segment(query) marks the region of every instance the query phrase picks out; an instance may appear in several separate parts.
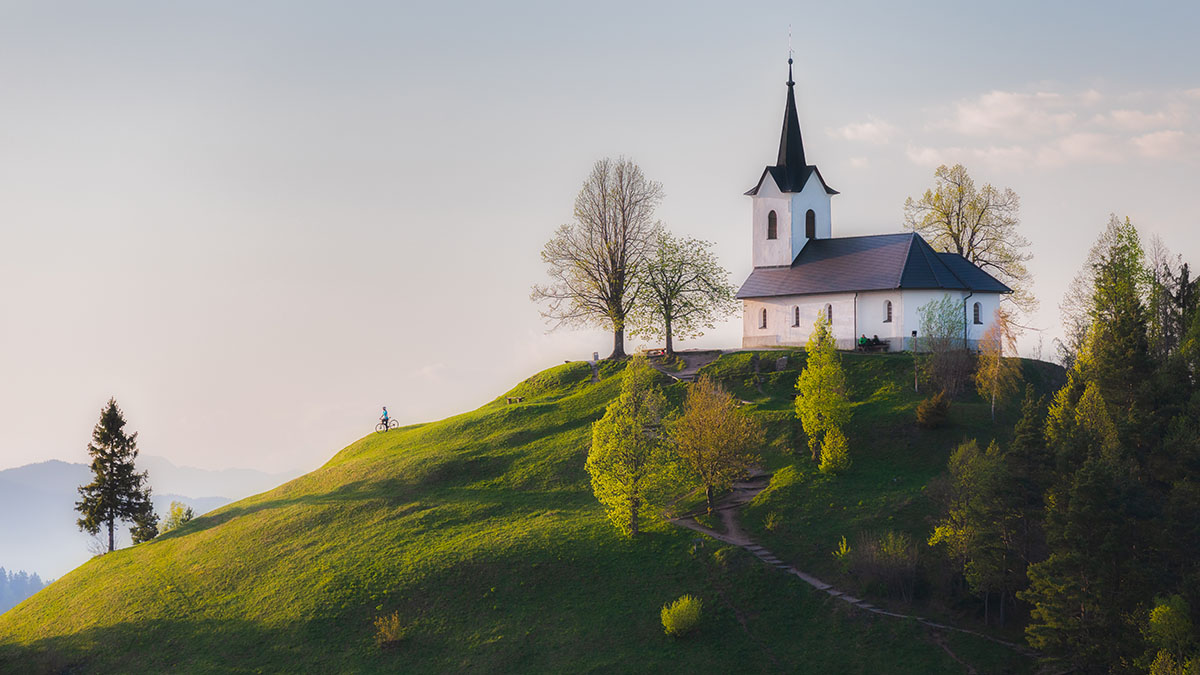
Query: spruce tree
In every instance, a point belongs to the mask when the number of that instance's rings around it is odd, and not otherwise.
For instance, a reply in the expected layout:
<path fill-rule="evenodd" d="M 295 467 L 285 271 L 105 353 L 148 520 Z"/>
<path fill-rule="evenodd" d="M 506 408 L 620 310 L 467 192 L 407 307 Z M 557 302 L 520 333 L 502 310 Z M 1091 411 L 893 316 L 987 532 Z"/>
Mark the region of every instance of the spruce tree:
<path fill-rule="evenodd" d="M 104 528 L 108 534 L 108 552 L 114 551 L 114 529 L 119 521 L 132 522 L 131 534 L 135 543 L 152 539 L 156 531 L 157 521 L 150 499 L 151 492 L 146 472 L 136 472 L 135 463 L 138 454 L 136 432 L 128 435 L 125 430 L 126 421 L 115 400 L 111 398 L 101 413 L 100 419 L 93 431 L 92 441 L 88 446 L 94 482 L 77 488 L 81 498 L 76 504 L 76 509 L 81 515 L 77 522 L 80 529 L 94 535 Z"/>

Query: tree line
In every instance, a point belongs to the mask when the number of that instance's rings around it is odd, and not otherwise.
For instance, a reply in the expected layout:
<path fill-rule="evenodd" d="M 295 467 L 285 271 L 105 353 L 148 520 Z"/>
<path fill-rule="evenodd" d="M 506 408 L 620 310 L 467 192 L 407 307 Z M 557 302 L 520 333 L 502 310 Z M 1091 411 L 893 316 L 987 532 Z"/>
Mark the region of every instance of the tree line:
<path fill-rule="evenodd" d="M 674 340 L 697 337 L 737 310 L 736 290 L 711 250 L 711 242 L 671 234 L 653 215 L 664 194 L 660 183 L 648 180 L 632 160 L 604 158 L 596 162 L 576 198 L 573 223 L 561 225 L 540 253 L 552 282 L 534 286 L 530 298 L 543 304 L 542 314 L 554 328 L 565 326 L 595 326 L 613 331 L 612 359 L 625 356 L 625 336 L 628 331 L 649 339 L 664 340 L 667 354 L 674 354 Z"/>
<path fill-rule="evenodd" d="M 1028 387 L 1011 441 L 982 448 L 969 440 L 951 454 L 944 510 L 929 541 L 953 559 L 967 588 L 1004 622 L 1007 610 L 1018 610 L 1025 619 L 1027 641 L 1056 666 L 1082 672 L 1146 671 L 1163 674 L 1200 670 L 1200 644 L 1194 627 L 1200 600 L 1200 295 L 1187 264 L 1162 252 L 1147 257 L 1135 225 L 1113 217 L 1093 248 L 1062 306 L 1068 332 L 1059 349 L 1068 365 L 1066 384 L 1049 401 L 1038 399 Z"/>
<path fill-rule="evenodd" d="M 40 590 L 48 584 L 42 581 L 37 573 L 30 574 L 24 571 L 10 572 L 0 566 L 0 613 L 5 612 Z"/>

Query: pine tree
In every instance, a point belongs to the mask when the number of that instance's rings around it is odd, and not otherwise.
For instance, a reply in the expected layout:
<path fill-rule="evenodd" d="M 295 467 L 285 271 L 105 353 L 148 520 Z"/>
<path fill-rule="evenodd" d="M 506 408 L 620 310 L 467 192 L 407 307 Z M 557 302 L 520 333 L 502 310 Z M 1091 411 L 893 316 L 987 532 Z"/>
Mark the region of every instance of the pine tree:
<path fill-rule="evenodd" d="M 590 476 L 594 494 L 605 508 L 610 520 L 624 533 L 635 536 L 640 532 L 643 516 L 655 500 L 670 471 L 669 459 L 661 437 L 661 423 L 666 401 L 654 380 L 657 373 L 642 357 L 633 357 L 624 371 L 621 393 L 607 408 L 603 417 L 593 425 L 592 441 L 585 467 Z"/>
<path fill-rule="evenodd" d="M 137 433 L 127 434 L 125 430 L 126 421 L 115 400 L 109 399 L 93 432 L 92 441 L 88 447 L 93 475 L 93 483 L 77 488 L 81 498 L 75 509 L 83 516 L 76 522 L 81 529 L 95 536 L 103 527 L 108 531 L 108 552 L 114 551 L 114 530 L 117 523 L 123 521 L 132 523 L 131 533 L 135 543 L 152 538 L 151 527 L 155 532 L 157 521 L 150 499 L 151 490 L 147 483 L 148 477 L 145 472 L 137 473 L 135 466 L 138 451 L 136 443 Z"/>
<path fill-rule="evenodd" d="M 850 415 L 849 403 L 845 395 L 846 380 L 827 317 L 820 313 L 806 344 L 806 364 L 797 382 L 798 395 L 795 400 L 796 413 L 808 438 L 808 444 L 813 460 L 817 460 L 817 452 L 827 432 L 834 428 L 839 429 L 849 421 Z"/>
<path fill-rule="evenodd" d="M 1076 472 L 1068 488 L 1050 495 L 1046 525 L 1050 557 L 1028 568 L 1029 589 L 1017 595 L 1034 606 L 1026 633 L 1031 645 L 1052 660 L 1066 663 L 1084 672 L 1106 672 L 1113 666 L 1136 657 L 1142 648 L 1135 616 L 1149 584 L 1147 558 L 1148 525 L 1157 516 L 1145 490 L 1130 477 L 1129 466 L 1114 464 L 1105 454 L 1095 452 Z"/>

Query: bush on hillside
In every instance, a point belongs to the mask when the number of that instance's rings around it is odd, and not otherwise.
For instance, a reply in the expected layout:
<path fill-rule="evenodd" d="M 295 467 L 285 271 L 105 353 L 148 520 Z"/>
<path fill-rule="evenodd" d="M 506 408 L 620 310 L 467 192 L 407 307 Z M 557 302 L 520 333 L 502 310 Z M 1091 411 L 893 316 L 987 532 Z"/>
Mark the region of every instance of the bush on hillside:
<path fill-rule="evenodd" d="M 394 612 L 390 615 L 382 616 L 377 617 L 374 621 L 374 625 L 376 629 L 376 644 L 382 649 L 389 649 L 398 645 L 404 638 L 407 630 L 402 626 L 398 612 Z"/>
<path fill-rule="evenodd" d="M 702 600 L 690 595 L 684 595 L 672 603 L 663 606 L 661 613 L 661 618 L 666 634 L 675 637 L 681 637 L 693 631 L 698 627 L 701 618 Z"/>
<path fill-rule="evenodd" d="M 937 428 L 945 424 L 948 414 L 950 401 L 944 390 L 936 394 L 920 402 L 917 408 L 917 423 L 920 428 L 931 429 Z"/>
<path fill-rule="evenodd" d="M 831 474 L 841 473 L 848 469 L 850 465 L 847 440 L 840 428 L 834 427 L 826 433 L 822 443 L 819 469 L 822 473 Z"/>
<path fill-rule="evenodd" d="M 851 571 L 868 586 L 880 586 L 883 592 L 911 602 L 916 585 L 918 549 L 910 536 L 902 532 L 888 531 L 880 535 L 861 534 L 856 547 L 849 552 Z"/>

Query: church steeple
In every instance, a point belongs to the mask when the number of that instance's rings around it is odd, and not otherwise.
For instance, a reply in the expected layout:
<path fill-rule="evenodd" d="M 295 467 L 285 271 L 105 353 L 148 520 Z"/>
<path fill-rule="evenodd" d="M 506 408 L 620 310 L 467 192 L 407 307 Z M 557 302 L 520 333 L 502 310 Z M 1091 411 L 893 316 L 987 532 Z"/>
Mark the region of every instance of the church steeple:
<path fill-rule="evenodd" d="M 792 172 L 803 171 L 807 165 L 803 148 L 801 133 L 795 101 L 792 69 L 793 59 L 789 56 L 788 63 L 789 74 L 787 82 L 787 98 L 777 161 L 777 166 L 790 168 Z"/>

